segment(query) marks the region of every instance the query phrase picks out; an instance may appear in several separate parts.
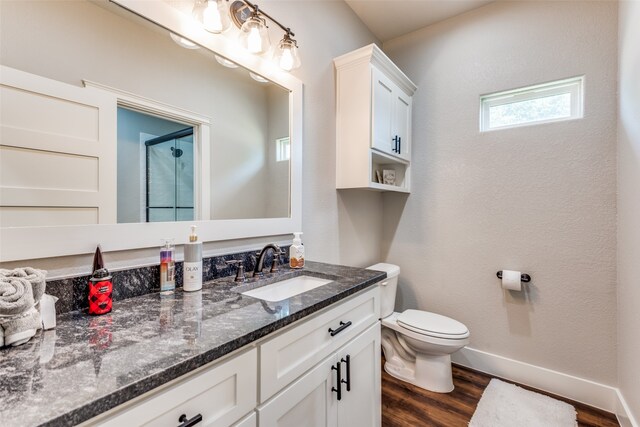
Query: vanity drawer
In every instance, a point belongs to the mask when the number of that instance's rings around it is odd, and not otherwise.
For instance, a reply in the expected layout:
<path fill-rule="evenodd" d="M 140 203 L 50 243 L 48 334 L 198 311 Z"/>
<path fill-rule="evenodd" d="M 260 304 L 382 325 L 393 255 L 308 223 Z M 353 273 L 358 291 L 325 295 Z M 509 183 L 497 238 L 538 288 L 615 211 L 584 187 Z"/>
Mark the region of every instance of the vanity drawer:
<path fill-rule="evenodd" d="M 376 284 L 369 290 L 343 302 L 334 307 L 303 322 L 260 345 L 260 402 L 263 403 L 276 393 L 361 332 L 379 320 L 380 303 L 379 288 Z"/>
<path fill-rule="evenodd" d="M 181 424 L 179 420 L 183 413 L 188 420 L 200 414 L 203 420 L 197 424 L 198 427 L 213 426 L 229 426 L 254 409 L 256 405 L 257 371 L 257 350 L 254 348 L 246 353 L 236 356 L 221 364 L 212 367 L 174 384 L 170 384 L 161 391 L 151 392 L 149 396 L 143 397 L 140 401 L 117 412 L 105 419 L 89 423 L 93 425 L 114 427 L 133 426 L 175 427 Z M 252 425 L 250 419 L 244 421 L 238 425 Z"/>

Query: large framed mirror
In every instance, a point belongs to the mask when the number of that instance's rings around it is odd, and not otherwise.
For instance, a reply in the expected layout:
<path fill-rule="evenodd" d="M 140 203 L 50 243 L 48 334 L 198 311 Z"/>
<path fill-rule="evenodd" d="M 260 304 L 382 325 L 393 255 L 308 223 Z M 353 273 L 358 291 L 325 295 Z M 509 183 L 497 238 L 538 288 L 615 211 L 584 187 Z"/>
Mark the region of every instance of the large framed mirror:
<path fill-rule="evenodd" d="M 106 251 L 158 246 L 161 238 L 174 238 L 177 244 L 185 242 L 190 224 L 196 224 L 204 242 L 293 233 L 301 228 L 302 82 L 277 68 L 270 60 L 243 52 L 231 35 L 207 33 L 188 12 L 192 2 L 154 0 L 2 2 L 0 57 L 2 61 L 0 102 L 2 134 L 0 145 L 0 262 L 93 252 L 97 243 Z"/>

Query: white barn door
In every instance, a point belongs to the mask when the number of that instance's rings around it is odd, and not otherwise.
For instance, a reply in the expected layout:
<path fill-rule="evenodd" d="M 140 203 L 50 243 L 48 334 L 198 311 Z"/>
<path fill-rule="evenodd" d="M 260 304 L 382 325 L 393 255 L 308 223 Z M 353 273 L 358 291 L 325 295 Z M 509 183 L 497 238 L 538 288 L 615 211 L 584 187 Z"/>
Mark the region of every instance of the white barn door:
<path fill-rule="evenodd" d="M 49 226 L 116 223 L 117 183 L 116 169 L 117 137 L 117 99 L 114 95 L 96 88 L 82 88 L 2 66 L 0 70 L 0 227 Z"/>

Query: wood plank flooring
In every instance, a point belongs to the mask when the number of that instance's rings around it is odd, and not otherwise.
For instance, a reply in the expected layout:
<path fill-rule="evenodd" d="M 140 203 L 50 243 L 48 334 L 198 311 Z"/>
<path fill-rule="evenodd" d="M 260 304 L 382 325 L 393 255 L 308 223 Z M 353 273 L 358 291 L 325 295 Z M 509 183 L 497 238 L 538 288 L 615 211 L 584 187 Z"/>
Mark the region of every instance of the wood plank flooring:
<path fill-rule="evenodd" d="M 455 389 L 452 393 L 445 394 L 430 392 L 399 380 L 391 376 L 382 369 L 382 427 L 419 427 L 423 426 L 434 427 L 466 427 L 470 420 L 482 395 L 492 376 L 459 366 L 453 365 L 453 378 Z M 571 404 L 576 408 L 579 427 L 614 427 L 619 425 L 614 415 L 570 400 L 518 384 L 524 388 L 547 395 Z"/>

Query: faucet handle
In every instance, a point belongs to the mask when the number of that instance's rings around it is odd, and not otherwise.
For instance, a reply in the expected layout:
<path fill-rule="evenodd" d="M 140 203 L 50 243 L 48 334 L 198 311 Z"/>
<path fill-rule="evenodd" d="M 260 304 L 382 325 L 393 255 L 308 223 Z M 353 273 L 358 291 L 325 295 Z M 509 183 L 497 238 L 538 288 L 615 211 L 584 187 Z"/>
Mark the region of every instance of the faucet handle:
<path fill-rule="evenodd" d="M 242 260 L 229 260 L 225 261 L 227 265 L 232 266 L 236 266 L 237 269 L 236 274 L 234 281 L 238 282 L 242 282 L 245 280 L 244 271 L 244 265 Z"/>
<path fill-rule="evenodd" d="M 279 269 L 280 259 L 280 255 L 279 251 L 274 251 L 272 263 L 270 270 L 270 273 L 273 273 L 278 271 Z"/>

